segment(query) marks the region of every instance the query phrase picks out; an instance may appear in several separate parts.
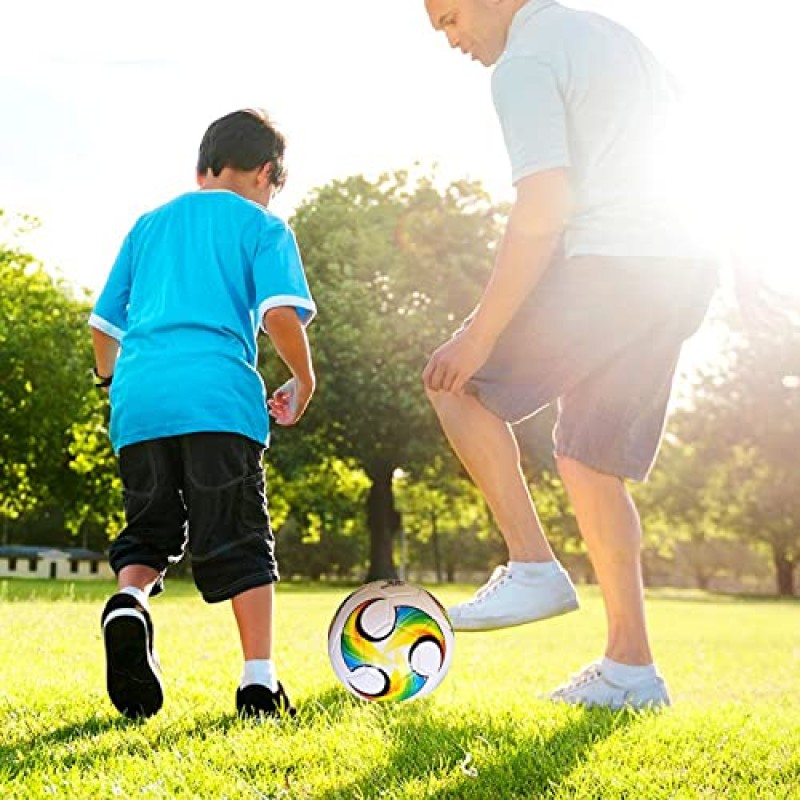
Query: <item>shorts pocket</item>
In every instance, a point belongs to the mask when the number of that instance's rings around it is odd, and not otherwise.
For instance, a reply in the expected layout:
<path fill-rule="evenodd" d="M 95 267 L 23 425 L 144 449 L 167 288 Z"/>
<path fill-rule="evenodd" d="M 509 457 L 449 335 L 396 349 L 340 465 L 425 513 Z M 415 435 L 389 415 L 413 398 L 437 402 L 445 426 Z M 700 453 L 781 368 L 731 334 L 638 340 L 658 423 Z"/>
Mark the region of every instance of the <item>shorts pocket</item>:
<path fill-rule="evenodd" d="M 249 476 L 242 481 L 241 488 L 241 496 L 239 505 L 241 526 L 244 531 L 252 531 L 260 533 L 264 533 L 270 530 L 270 520 L 267 501 L 265 481 L 263 471 Z"/>

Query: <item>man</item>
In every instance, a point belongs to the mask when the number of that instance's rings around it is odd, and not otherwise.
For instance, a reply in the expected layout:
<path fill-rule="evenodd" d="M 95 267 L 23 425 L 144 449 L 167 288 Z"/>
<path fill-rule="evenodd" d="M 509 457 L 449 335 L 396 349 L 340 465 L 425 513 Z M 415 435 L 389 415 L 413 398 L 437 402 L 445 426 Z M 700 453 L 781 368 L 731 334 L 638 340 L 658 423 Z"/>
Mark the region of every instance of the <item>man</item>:
<path fill-rule="evenodd" d="M 455 630 L 489 630 L 551 617 L 578 608 L 574 587 L 547 543 L 520 467 L 518 446 L 510 425 L 556 402 L 555 457 L 601 587 L 607 613 L 608 635 L 606 654 L 552 693 L 551 699 L 586 705 L 647 707 L 669 705 L 668 691 L 653 662 L 646 626 L 640 558 L 641 524 L 624 480 L 644 480 L 652 467 L 662 435 L 672 380 L 683 341 L 700 325 L 716 283 L 716 270 L 657 181 L 660 136 L 672 103 L 670 79 L 648 50 L 626 29 L 598 15 L 566 8 L 553 0 L 425 0 L 432 26 L 445 34 L 450 45 L 487 67 L 495 65 L 491 89 L 512 167 L 516 197 L 492 273 L 477 308 L 454 337 L 436 350 L 423 372 L 424 385 L 450 443 L 485 496 L 507 544 L 510 558 L 470 600 L 450 610 Z"/>

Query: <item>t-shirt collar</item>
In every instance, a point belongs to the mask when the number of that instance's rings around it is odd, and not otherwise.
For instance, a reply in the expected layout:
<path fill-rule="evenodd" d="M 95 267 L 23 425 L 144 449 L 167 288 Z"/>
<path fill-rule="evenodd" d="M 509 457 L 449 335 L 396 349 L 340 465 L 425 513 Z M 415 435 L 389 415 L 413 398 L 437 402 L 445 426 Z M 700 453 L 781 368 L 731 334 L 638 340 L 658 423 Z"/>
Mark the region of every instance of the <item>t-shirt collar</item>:
<path fill-rule="evenodd" d="M 509 40 L 514 36 L 516 31 L 529 19 L 541 11 L 557 4 L 556 0 L 528 0 L 528 2 L 517 11 L 512 20 L 509 30 L 507 40 Z"/>

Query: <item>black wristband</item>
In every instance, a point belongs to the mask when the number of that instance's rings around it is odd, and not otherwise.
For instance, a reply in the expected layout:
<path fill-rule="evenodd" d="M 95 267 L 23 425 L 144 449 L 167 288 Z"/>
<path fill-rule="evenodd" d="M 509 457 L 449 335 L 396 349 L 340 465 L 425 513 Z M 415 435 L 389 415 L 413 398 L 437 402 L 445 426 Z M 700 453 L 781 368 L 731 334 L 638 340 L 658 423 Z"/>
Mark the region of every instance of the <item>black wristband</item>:
<path fill-rule="evenodd" d="M 96 379 L 95 384 L 96 388 L 106 388 L 110 386 L 112 382 L 113 378 L 113 374 L 108 376 L 102 376 L 99 372 L 96 367 L 92 369 Z"/>

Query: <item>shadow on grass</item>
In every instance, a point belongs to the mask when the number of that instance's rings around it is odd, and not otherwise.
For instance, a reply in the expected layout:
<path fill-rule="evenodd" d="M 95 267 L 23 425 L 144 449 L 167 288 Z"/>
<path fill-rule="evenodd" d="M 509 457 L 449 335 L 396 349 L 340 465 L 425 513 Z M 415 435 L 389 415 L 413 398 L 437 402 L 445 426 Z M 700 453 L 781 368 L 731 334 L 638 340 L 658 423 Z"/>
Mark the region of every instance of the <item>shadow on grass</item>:
<path fill-rule="evenodd" d="M 638 713 L 558 708 L 534 701 L 526 719 L 518 711 L 501 713 L 488 707 L 485 720 L 462 719 L 422 701 L 405 705 L 365 704 L 337 687 L 303 699 L 298 705 L 298 718 L 280 723 L 287 733 L 304 731 L 349 724 L 355 715 L 366 714 L 365 726 L 373 737 L 377 727 L 385 740 L 384 757 L 377 763 L 355 763 L 335 789 L 315 794 L 315 799 L 390 797 L 412 789 L 417 796 L 464 799 L 493 797 L 512 798 L 546 797 L 552 794 L 605 738 L 641 719 Z M 47 765 L 58 770 L 93 769 L 105 759 L 128 755 L 134 758 L 152 758 L 191 738 L 203 739 L 235 733 L 240 727 L 260 724 L 239 719 L 234 713 L 200 715 L 158 728 L 120 717 L 98 715 L 38 733 L 35 719 L 15 740 L 0 744 L 0 775 L 5 780 L 24 780 Z M 427 793 L 424 786 L 434 782 L 438 784 Z M 291 769 L 302 769 L 301 763 Z"/>
<path fill-rule="evenodd" d="M 349 783 L 315 796 L 319 800 L 355 797 L 391 797 L 412 788 L 415 795 L 462 800 L 469 798 L 526 798 L 550 796 L 589 757 L 596 746 L 615 732 L 639 722 L 649 713 L 558 707 L 542 702 L 532 703 L 531 717 L 543 721 L 538 726 L 520 718 L 519 712 L 487 715 L 485 721 L 462 721 L 433 710 L 423 701 L 416 705 L 371 707 L 385 732 L 385 758 L 380 765 L 354 771 Z M 300 722 L 337 724 L 364 706 L 362 702 L 337 689 L 332 689 L 307 700 L 300 709 Z M 561 726 L 546 717 L 548 711 L 565 719 Z M 427 795 L 424 786 L 433 782 L 437 783 Z"/>
<path fill-rule="evenodd" d="M 67 724 L 46 732 L 35 732 L 32 725 L 26 725 L 29 733 L 9 742 L 0 744 L 0 776 L 10 780 L 41 769 L 43 763 L 67 769 L 96 766 L 101 758 L 123 753 L 135 756 L 152 756 L 154 752 L 172 747 L 177 740 L 196 735 L 205 737 L 214 732 L 226 734 L 232 727 L 243 724 L 235 714 L 197 716 L 189 725 L 185 719 L 157 730 L 146 729 L 147 720 L 133 720 L 120 716 L 93 716 L 88 719 Z M 120 737 L 105 738 L 109 732 L 120 732 Z"/>

